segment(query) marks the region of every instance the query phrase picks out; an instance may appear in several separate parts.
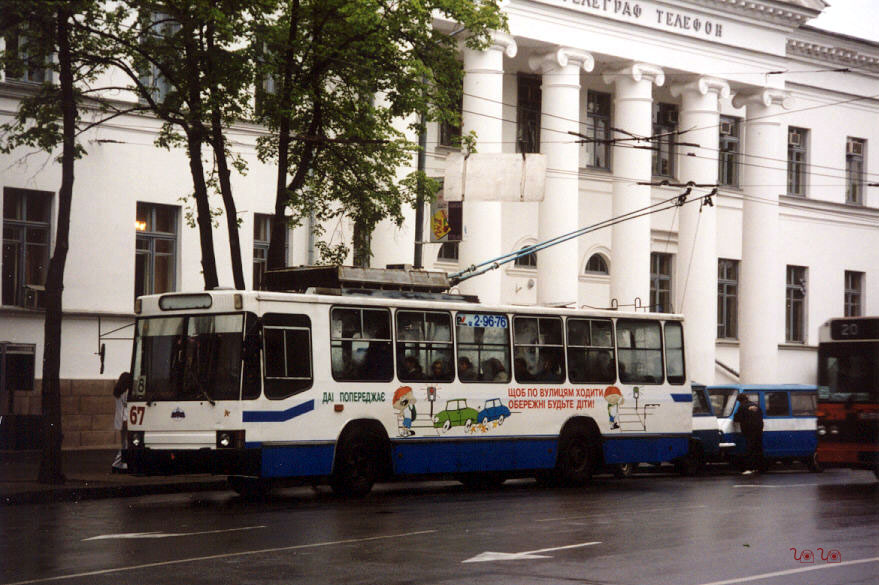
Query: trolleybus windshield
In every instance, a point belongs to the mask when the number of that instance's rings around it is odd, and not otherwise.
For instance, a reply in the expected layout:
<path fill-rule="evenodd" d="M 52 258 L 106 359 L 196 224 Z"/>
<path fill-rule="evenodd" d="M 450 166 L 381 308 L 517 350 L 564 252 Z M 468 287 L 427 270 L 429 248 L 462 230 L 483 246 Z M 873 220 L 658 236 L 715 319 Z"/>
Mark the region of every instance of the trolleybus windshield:
<path fill-rule="evenodd" d="M 822 400 L 836 402 L 879 402 L 879 342 L 839 342 L 822 344 L 819 349 L 819 396 Z"/>
<path fill-rule="evenodd" d="M 134 354 L 132 399 L 150 402 L 192 400 L 239 400 L 242 345 L 244 314 L 221 315 L 195 315 L 140 319 L 137 323 Z"/>

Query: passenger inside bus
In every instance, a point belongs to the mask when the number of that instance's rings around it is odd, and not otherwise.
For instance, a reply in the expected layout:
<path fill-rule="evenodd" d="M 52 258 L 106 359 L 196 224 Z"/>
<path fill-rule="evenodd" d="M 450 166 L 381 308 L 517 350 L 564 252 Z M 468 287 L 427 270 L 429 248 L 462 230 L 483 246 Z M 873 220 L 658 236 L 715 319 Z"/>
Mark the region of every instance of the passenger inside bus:
<path fill-rule="evenodd" d="M 470 359 L 467 356 L 463 356 L 458 359 L 458 376 L 461 381 L 471 381 L 477 379 L 477 373 L 474 368 Z"/>

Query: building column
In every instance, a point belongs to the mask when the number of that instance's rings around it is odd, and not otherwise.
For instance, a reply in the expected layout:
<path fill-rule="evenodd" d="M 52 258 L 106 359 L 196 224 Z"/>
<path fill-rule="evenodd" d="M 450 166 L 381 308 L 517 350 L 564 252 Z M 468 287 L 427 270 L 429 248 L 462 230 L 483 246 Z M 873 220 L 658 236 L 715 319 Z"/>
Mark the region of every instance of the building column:
<path fill-rule="evenodd" d="M 762 89 L 755 92 L 737 94 L 732 102 L 735 108 L 746 106 L 744 161 L 742 167 L 743 212 L 742 217 L 742 257 L 741 261 L 739 338 L 740 342 L 740 381 L 746 383 L 772 382 L 776 380 L 780 322 L 783 332 L 784 270 L 779 262 L 778 245 L 778 193 L 786 183 L 785 142 L 782 132 L 784 122 L 778 114 L 792 105 L 787 93 L 777 89 Z"/>
<path fill-rule="evenodd" d="M 462 132 L 465 136 L 474 130 L 476 134 L 476 147 L 479 153 L 502 153 L 503 105 L 503 55 L 513 58 L 517 53 L 517 44 L 511 36 L 501 33 L 493 33 L 493 44 L 483 51 L 476 51 L 463 46 L 464 64 L 462 121 Z M 462 267 L 478 264 L 504 254 L 501 203 L 497 201 L 467 201 L 465 193 L 463 204 L 463 240 L 459 245 L 459 262 Z M 503 273 L 498 269 L 459 283 L 458 288 L 463 294 L 477 294 L 484 303 L 498 304 L 501 299 Z"/>
<path fill-rule="evenodd" d="M 580 69 L 591 71 L 594 66 L 594 57 L 585 51 L 569 48 L 558 48 L 550 52 L 532 57 L 529 61 L 531 69 L 542 73 L 541 92 L 542 105 L 541 122 L 541 153 L 545 155 L 547 168 L 544 200 L 539 204 L 538 241 L 543 242 L 578 229 L 579 177 L 579 147 L 574 135 L 579 129 L 580 87 Z M 578 299 L 579 273 L 578 245 L 576 238 L 539 251 L 537 258 L 537 302 L 543 305 L 576 305 Z"/>
<path fill-rule="evenodd" d="M 716 241 L 717 207 L 692 202 L 679 208 L 678 250 L 674 282 L 674 309 L 685 316 L 684 328 L 687 351 L 687 370 L 690 379 L 706 384 L 714 383 L 717 328 L 717 248 Z M 681 182 L 693 182 L 699 184 L 716 184 L 718 173 L 718 150 L 719 98 L 728 99 L 731 93 L 727 81 L 709 77 L 701 77 L 691 82 L 671 86 L 671 94 L 682 99 L 678 128 L 687 131 L 680 140 L 699 146 L 680 146 L 677 153 L 679 162 L 678 177 Z M 703 195 L 704 191 L 698 188 L 693 195 Z"/>
<path fill-rule="evenodd" d="M 621 307 L 630 306 L 639 298 L 642 306 L 649 304 L 650 282 L 651 220 L 649 215 L 615 224 L 612 228 L 611 269 L 610 297 L 618 302 Z M 652 86 L 664 84 L 664 73 L 660 67 L 642 63 L 634 63 L 622 69 L 606 72 L 603 77 L 606 84 L 615 84 L 614 109 L 614 127 L 622 131 L 615 132 L 615 139 L 652 136 Z M 614 175 L 619 178 L 613 185 L 612 213 L 615 218 L 650 205 L 651 186 L 636 184 L 640 182 L 649 183 L 652 177 L 650 149 L 633 148 L 634 141 L 615 142 L 612 152 L 612 164 Z"/>

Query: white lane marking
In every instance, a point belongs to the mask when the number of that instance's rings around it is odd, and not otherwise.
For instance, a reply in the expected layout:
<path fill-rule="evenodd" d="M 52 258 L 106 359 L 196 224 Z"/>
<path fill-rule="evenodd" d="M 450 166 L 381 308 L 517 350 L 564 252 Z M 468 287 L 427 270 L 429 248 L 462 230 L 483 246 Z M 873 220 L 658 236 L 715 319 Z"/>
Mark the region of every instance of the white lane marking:
<path fill-rule="evenodd" d="M 787 484 L 781 485 L 759 484 L 736 484 L 732 486 L 735 488 L 757 488 L 776 489 L 780 489 L 794 487 L 807 487 L 821 485 L 817 483 L 801 483 L 799 484 Z"/>
<path fill-rule="evenodd" d="M 64 575 L 13 582 L 4 583 L 0 585 L 26 585 L 56 581 L 135 570 L 186 563 L 268 553 L 357 543 L 406 537 L 434 533 L 438 530 L 426 530 L 406 533 L 325 542 L 263 549 L 205 556 L 150 563 Z"/>
<path fill-rule="evenodd" d="M 107 534 L 82 539 L 83 542 L 87 541 L 117 539 L 130 539 L 163 538 L 212 534 L 267 528 L 263 525 L 258 526 L 244 527 L 237 528 L 185 533 L 144 532 L 140 533 L 129 533 Z"/>
<path fill-rule="evenodd" d="M 572 520 L 583 519 L 595 517 L 608 516 L 609 514 L 605 512 L 600 512 L 591 514 L 575 516 L 568 516 L 552 518 L 536 519 L 535 522 L 554 522 Z M 680 511 L 680 507 L 668 506 L 670 507 L 663 507 L 641 510 L 638 514 L 643 513 L 663 511 Z M 695 506 L 688 506 L 687 509 L 691 509 L 706 508 L 706 505 L 699 505 Z"/>
<path fill-rule="evenodd" d="M 540 553 L 583 547 L 600 544 L 602 543 L 597 541 L 563 546 L 516 553 L 503 553 L 486 551 L 461 563 L 466 563 L 511 560 L 552 558 L 548 556 L 539 554 Z"/>
<path fill-rule="evenodd" d="M 875 557 L 835 563 L 832 563 L 782 571 L 773 572 L 721 581 L 699 584 L 700 585 L 729 585 L 737 583 L 741 583 L 800 573 L 817 570 L 835 568 L 849 565 L 853 565 L 874 562 L 879 562 L 879 557 Z"/>

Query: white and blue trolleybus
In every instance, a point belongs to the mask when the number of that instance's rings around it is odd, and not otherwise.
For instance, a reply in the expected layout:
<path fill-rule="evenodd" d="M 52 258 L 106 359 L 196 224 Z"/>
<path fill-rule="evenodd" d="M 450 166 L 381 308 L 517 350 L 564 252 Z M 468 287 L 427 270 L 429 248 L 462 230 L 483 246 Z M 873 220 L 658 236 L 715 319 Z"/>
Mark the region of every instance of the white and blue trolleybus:
<path fill-rule="evenodd" d="M 326 267 L 269 271 L 262 291 L 223 290 L 144 296 L 135 302 L 136 321 L 128 415 L 129 443 L 126 455 L 131 472 L 142 474 L 214 473 L 229 476 L 231 486 L 239 492 L 262 491 L 281 482 L 329 483 L 339 493 L 365 494 L 376 482 L 398 476 L 451 476 L 475 485 L 498 483 L 509 477 L 529 475 L 577 483 L 587 480 L 598 465 L 670 461 L 686 454 L 691 430 L 692 395 L 686 375 L 682 319 L 679 315 L 619 311 L 484 305 L 467 295 L 449 294 L 446 274 L 437 272 Z"/>

